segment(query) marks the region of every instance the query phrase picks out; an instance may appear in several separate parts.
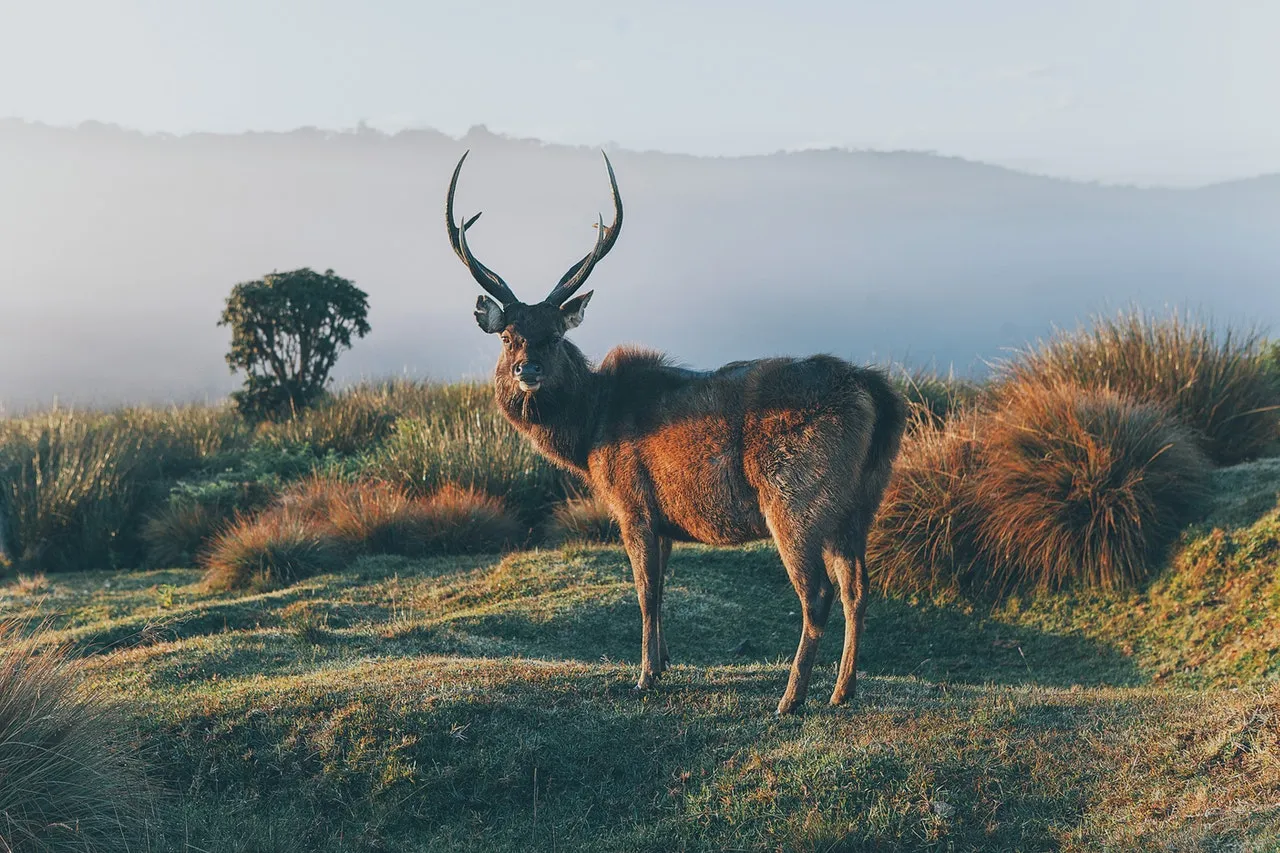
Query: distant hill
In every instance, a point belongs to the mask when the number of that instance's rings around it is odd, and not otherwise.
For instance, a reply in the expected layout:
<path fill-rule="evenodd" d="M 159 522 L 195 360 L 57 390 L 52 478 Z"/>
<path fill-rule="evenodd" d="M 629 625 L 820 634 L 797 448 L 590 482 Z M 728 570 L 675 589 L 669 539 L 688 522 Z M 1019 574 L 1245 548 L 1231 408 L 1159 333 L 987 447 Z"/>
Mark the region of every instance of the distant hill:
<path fill-rule="evenodd" d="M 214 326 L 223 299 L 233 283 L 293 267 L 334 268 L 370 293 L 372 333 L 340 363 L 340 378 L 406 373 L 444 378 L 488 374 L 496 349 L 469 316 L 478 290 L 448 247 L 441 218 L 449 172 L 464 148 L 473 149 L 458 192 L 461 211 L 487 213 L 472 233 L 472 249 L 528 300 L 539 298 L 591 243 L 595 213 L 609 214 L 608 186 L 598 150 L 499 137 L 477 127 L 460 140 L 427 130 L 386 135 L 375 131 L 146 135 L 96 123 L 63 129 L 0 120 L 0 405 L 217 398 L 237 384 L 222 361 L 228 331 Z M 1100 309 L 1171 304 L 1208 309 L 1220 320 L 1277 323 L 1280 314 L 1280 175 L 1185 190 L 1128 188 L 1060 181 L 953 158 L 906 152 L 813 151 L 731 159 L 611 150 L 627 210 L 625 233 L 589 284 L 598 291 L 576 340 L 594 357 L 620 341 L 651 344 L 696 367 L 758 355 L 828 351 L 859 360 L 891 358 L 974 373 L 1002 352 Z"/>

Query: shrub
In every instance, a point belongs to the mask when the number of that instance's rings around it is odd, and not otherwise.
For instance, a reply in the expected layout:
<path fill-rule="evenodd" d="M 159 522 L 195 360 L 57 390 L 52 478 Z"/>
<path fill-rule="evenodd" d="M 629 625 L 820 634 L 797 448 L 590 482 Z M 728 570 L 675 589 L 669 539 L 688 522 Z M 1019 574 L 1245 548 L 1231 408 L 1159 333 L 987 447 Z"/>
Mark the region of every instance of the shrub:
<path fill-rule="evenodd" d="M 1219 465 L 1233 464 L 1264 453 L 1280 434 L 1280 378 L 1268 367 L 1265 342 L 1256 333 L 1216 332 L 1206 323 L 1175 314 L 1159 319 L 1136 310 L 1111 318 L 1097 318 L 1091 327 L 1060 335 L 999 366 L 997 388 L 1015 388 L 1032 382 L 1051 387 L 1066 382 L 1093 389 L 1109 389 L 1135 400 L 1163 405 L 1197 433 L 1206 454 Z"/>
<path fill-rule="evenodd" d="M 1158 406 L 1128 401 L 1114 391 L 1085 389 L 1065 384 L 1047 386 L 1035 382 L 1006 388 L 1004 406 L 983 420 L 980 475 L 974 479 L 978 546 L 993 571 L 992 581 L 1002 588 L 1010 585 L 1053 589 L 1075 584 L 1117 587 L 1140 581 L 1157 565 L 1182 527 L 1198 513 L 1207 490 L 1208 466 L 1191 433 Z"/>
<path fill-rule="evenodd" d="M 946 592 L 955 593 L 983 581 L 976 546 L 978 508 L 974 500 L 974 482 L 979 473 L 980 416 L 972 409 L 943 422 L 918 409 L 904 441 L 868 543 L 868 564 L 873 582 L 884 591 L 907 595 Z"/>
<path fill-rule="evenodd" d="M 570 499 L 557 505 L 553 512 L 548 538 L 556 543 L 615 543 L 620 541 L 620 528 L 606 505 L 596 498 L 588 496 Z"/>
<path fill-rule="evenodd" d="M 287 585 L 310 576 L 338 569 L 344 564 L 347 554 L 324 524 L 275 508 L 254 518 L 241 518 L 212 541 L 203 559 L 206 586 L 212 590 L 268 589 Z"/>
<path fill-rule="evenodd" d="M 127 727 L 101 690 L 79 684 L 78 665 L 70 658 L 67 647 L 54 647 L 20 636 L 20 627 L 11 623 L 0 626 L 0 851 L 122 851 L 135 849 L 142 834 L 142 821 L 148 806 L 148 788 L 144 766 L 118 737 Z"/>

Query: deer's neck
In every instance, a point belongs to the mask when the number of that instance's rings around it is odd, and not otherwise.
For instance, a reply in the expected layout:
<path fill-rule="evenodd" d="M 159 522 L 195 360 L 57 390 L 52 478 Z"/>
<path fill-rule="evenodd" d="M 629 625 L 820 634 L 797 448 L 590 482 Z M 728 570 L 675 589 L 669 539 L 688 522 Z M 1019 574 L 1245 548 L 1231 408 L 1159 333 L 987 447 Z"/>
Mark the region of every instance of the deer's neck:
<path fill-rule="evenodd" d="M 497 402 L 507 418 L 518 430 L 531 439 L 540 452 L 558 464 L 586 477 L 588 458 L 595 441 L 603 397 L 601 377 L 593 370 L 585 357 L 575 349 L 568 368 L 554 387 L 545 388 L 533 394 L 525 394 L 505 370 L 495 374 L 495 389 Z"/>

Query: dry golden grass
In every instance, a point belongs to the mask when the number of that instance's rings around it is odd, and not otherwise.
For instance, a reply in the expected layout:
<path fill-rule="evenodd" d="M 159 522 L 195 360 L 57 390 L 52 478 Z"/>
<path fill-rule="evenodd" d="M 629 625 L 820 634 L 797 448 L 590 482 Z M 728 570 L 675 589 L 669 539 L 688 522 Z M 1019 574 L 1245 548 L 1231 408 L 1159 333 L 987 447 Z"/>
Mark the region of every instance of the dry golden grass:
<path fill-rule="evenodd" d="M 69 655 L 68 648 L 21 636 L 24 626 L 10 622 L 0 625 L 0 853 L 53 853 L 57 851 L 124 851 L 134 848 L 148 804 L 148 790 L 143 766 L 121 741 L 124 719 L 107 700 L 107 690 L 81 685 L 79 666 Z"/>
<path fill-rule="evenodd" d="M 39 572 L 31 575 L 19 574 L 11 587 L 16 594 L 28 597 L 42 595 L 50 591 L 52 586 L 43 572 Z"/>
<path fill-rule="evenodd" d="M 978 515 L 974 494 L 982 418 L 971 410 L 943 422 L 926 413 L 917 413 L 905 439 L 869 542 L 869 563 L 872 580 L 881 590 L 908 595 L 924 592 L 959 592 L 981 576 L 975 542 Z"/>
<path fill-rule="evenodd" d="M 411 498 L 385 482 L 366 481 L 335 489 L 332 495 L 328 521 L 338 539 L 353 549 L 367 553 L 424 556 L 433 554 L 491 552 L 511 547 L 525 538 L 520 527 L 506 510 L 501 501 L 478 490 L 448 484 L 424 498 Z"/>
<path fill-rule="evenodd" d="M 277 509 L 252 517 L 243 517 L 214 539 L 202 560 L 206 586 L 211 590 L 250 589 L 268 589 L 289 584 L 306 577 L 340 568 L 346 562 L 347 554 L 326 526 L 311 519 Z"/>
<path fill-rule="evenodd" d="M 352 557 L 362 554 L 386 554 L 417 557 L 444 554 L 497 552 L 526 541 L 527 533 L 505 508 L 502 501 L 475 489 L 446 484 L 426 497 L 411 497 L 386 482 L 369 480 L 352 481 L 318 475 L 305 480 L 286 491 L 273 506 L 254 518 L 242 518 L 213 541 L 204 560 L 211 589 L 267 588 L 283 585 L 316 573 L 336 569 Z"/>
<path fill-rule="evenodd" d="M 562 544 L 571 542 L 604 544 L 620 542 L 620 528 L 604 503 L 591 495 L 570 499 L 555 506 L 547 536 L 549 541 Z"/>
<path fill-rule="evenodd" d="M 1158 406 L 1129 401 L 1113 391 L 1084 389 L 1068 384 L 1046 386 L 1035 382 L 1006 387 L 1004 405 L 982 420 L 979 475 L 973 479 L 972 499 L 978 549 L 991 570 L 990 581 L 1001 587 L 1009 585 L 1054 589 L 1076 584 L 1114 588 L 1134 584 L 1162 565 L 1165 553 L 1183 526 L 1197 515 L 1207 494 L 1208 464 L 1191 433 Z"/>
<path fill-rule="evenodd" d="M 1217 464 L 1227 465 L 1262 455 L 1280 436 L 1280 376 L 1270 363 L 1266 342 L 1256 333 L 1229 329 L 1220 332 L 1204 321 L 1176 314 L 1160 318 L 1133 309 L 1114 318 L 1097 317 L 1088 327 L 1065 333 L 1024 352 L 997 368 L 996 392 L 1032 383 L 1052 386 L 1067 382 L 1095 389 L 1110 389 L 1134 400 L 1161 404 L 1197 433 L 1206 454 Z"/>

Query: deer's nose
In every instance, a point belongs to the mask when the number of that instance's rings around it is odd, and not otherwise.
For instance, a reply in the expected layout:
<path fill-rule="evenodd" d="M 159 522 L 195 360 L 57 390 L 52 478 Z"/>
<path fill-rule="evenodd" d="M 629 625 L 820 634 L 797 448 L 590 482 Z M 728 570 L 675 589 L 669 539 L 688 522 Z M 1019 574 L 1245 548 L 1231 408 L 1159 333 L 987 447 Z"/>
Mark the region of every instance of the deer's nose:
<path fill-rule="evenodd" d="M 531 378 L 536 379 L 540 377 L 542 372 L 541 365 L 535 362 L 526 362 L 517 363 L 513 368 L 513 375 L 517 378 L 523 378 L 527 379 Z"/>

